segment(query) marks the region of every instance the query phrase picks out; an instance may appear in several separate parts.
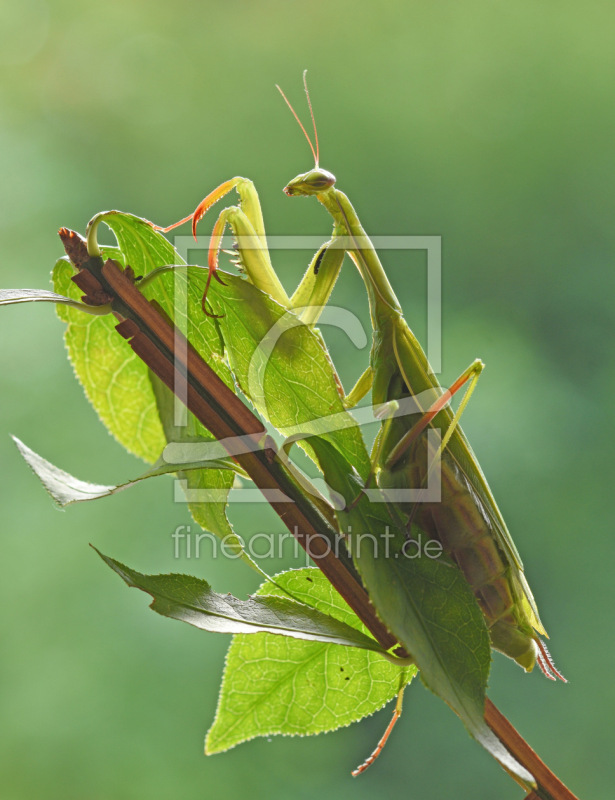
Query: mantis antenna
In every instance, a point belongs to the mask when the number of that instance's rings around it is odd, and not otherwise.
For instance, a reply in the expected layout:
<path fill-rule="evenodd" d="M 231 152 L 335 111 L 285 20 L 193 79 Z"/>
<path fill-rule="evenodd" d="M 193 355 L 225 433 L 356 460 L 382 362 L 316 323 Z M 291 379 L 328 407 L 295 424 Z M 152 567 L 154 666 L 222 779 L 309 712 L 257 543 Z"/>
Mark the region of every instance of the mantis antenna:
<path fill-rule="evenodd" d="M 304 70 L 303 77 L 303 81 L 314 132 L 315 148 L 304 126 L 295 110 L 279 85 L 276 84 L 276 87 L 282 96 L 304 134 L 308 142 L 315 161 L 315 168 L 318 169 L 319 165 L 319 143 L 316 123 L 310 96 L 307 84 L 307 70 Z"/>

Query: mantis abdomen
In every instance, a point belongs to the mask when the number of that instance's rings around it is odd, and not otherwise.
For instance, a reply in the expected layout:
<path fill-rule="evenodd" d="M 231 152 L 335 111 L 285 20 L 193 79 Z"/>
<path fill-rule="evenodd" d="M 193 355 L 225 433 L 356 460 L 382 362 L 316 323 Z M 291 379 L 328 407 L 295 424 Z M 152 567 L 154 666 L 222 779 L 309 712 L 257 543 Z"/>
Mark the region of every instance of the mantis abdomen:
<path fill-rule="evenodd" d="M 526 669 L 532 669 L 536 660 L 534 632 L 528 624 L 520 607 L 510 565 L 500 548 L 487 511 L 462 472 L 446 452 L 442 460 L 440 477 L 441 485 L 441 502 L 421 504 L 416 517 L 419 526 L 441 543 L 446 553 L 456 562 L 471 586 L 484 615 L 494 647 L 513 659 Z"/>

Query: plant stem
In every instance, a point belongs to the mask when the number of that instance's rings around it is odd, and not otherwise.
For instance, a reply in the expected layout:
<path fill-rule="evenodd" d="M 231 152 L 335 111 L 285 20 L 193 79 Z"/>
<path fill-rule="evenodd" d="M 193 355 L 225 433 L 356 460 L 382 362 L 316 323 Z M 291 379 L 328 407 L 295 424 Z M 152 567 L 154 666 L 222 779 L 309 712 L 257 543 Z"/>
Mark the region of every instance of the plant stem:
<path fill-rule="evenodd" d="M 504 742 L 513 756 L 534 775 L 538 785 L 537 792 L 532 792 L 525 800 L 533 800 L 578 800 L 574 794 L 554 775 L 508 720 L 487 697 L 485 707 L 485 720 L 494 733 Z"/>

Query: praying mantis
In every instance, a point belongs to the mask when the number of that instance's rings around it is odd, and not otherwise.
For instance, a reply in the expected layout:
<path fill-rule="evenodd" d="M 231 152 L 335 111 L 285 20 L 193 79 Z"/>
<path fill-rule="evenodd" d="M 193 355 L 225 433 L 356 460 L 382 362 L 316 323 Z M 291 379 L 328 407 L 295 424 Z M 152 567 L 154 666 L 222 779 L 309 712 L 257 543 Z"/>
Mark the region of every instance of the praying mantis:
<path fill-rule="evenodd" d="M 493 647 L 514 660 L 528 672 L 537 664 L 548 679 L 566 681 L 555 666 L 540 636 L 546 635 L 518 553 L 484 475 L 459 422 L 482 371 L 483 363 L 476 359 L 447 390 L 436 379 L 424 351 L 403 317 L 402 310 L 375 250 L 347 196 L 337 188 L 335 176 L 319 166 L 318 134 L 304 73 L 304 83 L 314 134 L 314 144 L 282 90 L 278 88 L 308 140 L 314 159 L 314 168 L 298 175 L 283 188 L 288 197 L 315 197 L 333 219 L 332 237 L 318 250 L 294 294 L 289 297 L 274 271 L 267 248 L 263 218 L 256 189 L 250 180 L 239 176 L 225 182 L 206 196 L 191 215 L 159 231 L 168 231 L 190 220 L 195 237 L 198 222 L 216 202 L 235 189 L 240 203 L 223 209 L 214 225 L 208 253 L 208 275 L 202 303 L 204 313 L 215 316 L 207 307 L 207 295 L 212 278 L 223 282 L 217 271 L 224 230 L 229 226 L 238 242 L 237 258 L 250 281 L 284 307 L 296 310 L 304 324 L 314 325 L 329 298 L 346 254 L 353 261 L 364 283 L 368 297 L 373 336 L 369 367 L 343 401 L 350 409 L 371 390 L 373 406 L 380 409 L 381 424 L 372 453 L 372 473 L 365 488 L 372 484 L 385 493 L 427 484 L 433 467 L 424 467 L 426 461 L 439 466 L 441 491 L 439 501 L 403 502 L 398 505 L 409 527 L 413 522 L 439 542 L 465 575 L 483 612 Z M 465 386 L 465 393 L 456 412 L 450 410 L 450 399 Z M 414 404 L 413 414 L 397 414 L 401 404 L 410 399 Z M 436 448 L 423 433 L 437 430 L 441 437 Z"/>

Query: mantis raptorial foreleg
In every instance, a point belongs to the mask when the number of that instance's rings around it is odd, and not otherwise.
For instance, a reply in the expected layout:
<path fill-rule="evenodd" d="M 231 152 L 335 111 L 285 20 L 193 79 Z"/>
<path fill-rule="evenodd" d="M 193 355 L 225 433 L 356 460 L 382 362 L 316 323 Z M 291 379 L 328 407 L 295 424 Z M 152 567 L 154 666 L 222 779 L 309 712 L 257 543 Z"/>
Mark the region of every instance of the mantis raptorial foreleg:
<path fill-rule="evenodd" d="M 156 226 L 159 231 L 168 232 L 191 219 L 193 235 L 196 239 L 196 226 L 209 208 L 233 189 L 237 191 L 241 204 L 223 209 L 216 221 L 210 241 L 208 256 L 209 273 L 203 299 L 203 309 L 205 310 L 206 297 L 212 277 L 221 280 L 217 274 L 218 260 L 225 228 L 229 226 L 240 245 L 238 252 L 241 263 L 252 283 L 288 308 L 290 301 L 271 263 L 265 235 L 262 212 L 258 195 L 252 181 L 238 176 L 220 185 L 203 199 L 193 214 L 167 227 Z"/>
<path fill-rule="evenodd" d="M 205 305 L 210 282 L 213 277 L 220 281 L 217 271 L 220 252 L 225 228 L 229 226 L 237 242 L 237 254 L 240 264 L 251 283 L 288 309 L 302 308 L 300 318 L 305 324 L 314 326 L 328 301 L 338 276 L 344 256 L 344 250 L 330 246 L 331 242 L 322 246 L 314 257 L 304 277 L 291 298 L 286 293 L 272 265 L 265 233 L 261 206 L 253 181 L 238 176 L 225 182 L 208 194 L 200 203 L 194 213 L 167 227 L 155 226 L 160 231 L 167 232 L 191 220 L 193 234 L 196 239 L 196 226 L 209 209 L 233 189 L 237 190 L 240 200 L 239 206 L 230 206 L 221 211 L 213 228 L 208 251 L 208 276 L 203 298 L 203 310 L 209 315 Z"/>
<path fill-rule="evenodd" d="M 333 246 L 333 240 L 330 240 L 317 251 L 298 287 L 290 299 L 290 309 L 301 309 L 299 316 L 303 323 L 307 325 L 314 325 L 318 320 L 329 299 L 340 272 L 345 254 L 344 250 Z"/>

